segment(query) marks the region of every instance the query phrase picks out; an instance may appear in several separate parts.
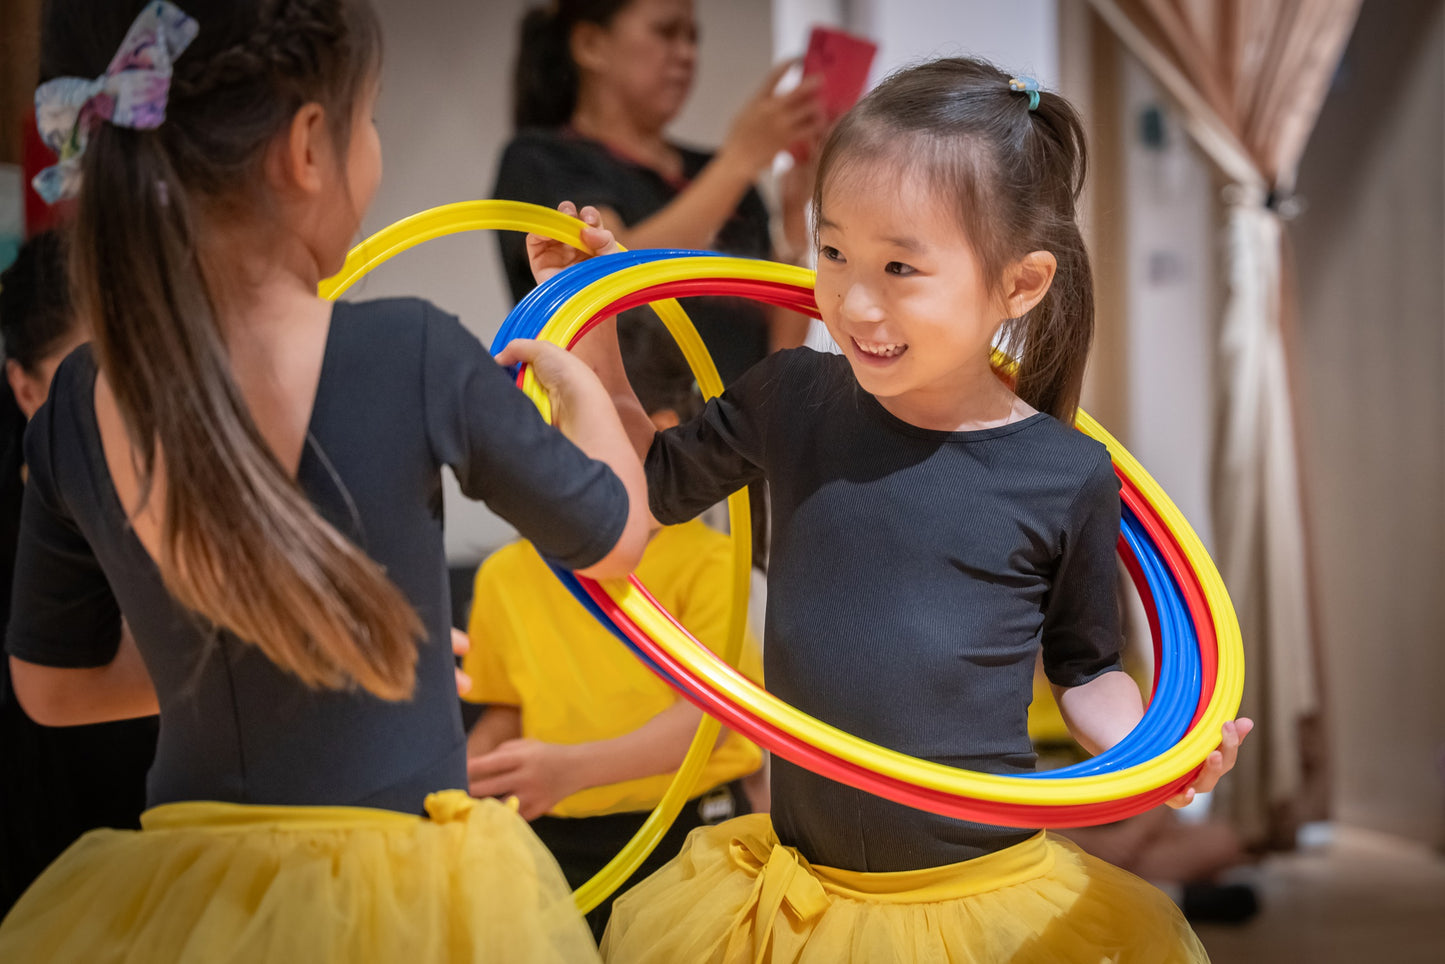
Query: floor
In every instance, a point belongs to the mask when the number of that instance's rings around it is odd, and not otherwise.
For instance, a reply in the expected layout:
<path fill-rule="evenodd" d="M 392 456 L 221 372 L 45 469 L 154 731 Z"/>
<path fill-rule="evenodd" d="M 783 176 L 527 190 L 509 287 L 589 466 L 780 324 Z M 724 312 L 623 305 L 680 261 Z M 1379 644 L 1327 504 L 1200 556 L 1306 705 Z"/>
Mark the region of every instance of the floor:
<path fill-rule="evenodd" d="M 1256 885 L 1264 908 L 1254 920 L 1242 926 L 1201 926 L 1196 928 L 1215 964 L 1441 964 L 1445 961 L 1445 856 L 1421 845 L 1364 830 L 1331 827 L 1319 842 L 1293 854 L 1272 857 L 1240 878 Z"/>

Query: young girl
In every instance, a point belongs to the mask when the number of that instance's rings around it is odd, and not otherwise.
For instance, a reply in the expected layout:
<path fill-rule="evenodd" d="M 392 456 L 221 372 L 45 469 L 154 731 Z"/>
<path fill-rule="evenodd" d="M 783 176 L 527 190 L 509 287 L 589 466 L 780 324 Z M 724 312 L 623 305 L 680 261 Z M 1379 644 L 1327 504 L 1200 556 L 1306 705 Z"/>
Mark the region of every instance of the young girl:
<path fill-rule="evenodd" d="M 36 93 L 42 125 L 63 148 L 61 164 L 37 180 L 52 198 L 79 182 L 72 283 L 95 340 L 63 363 L 28 435 L 27 484 L 8 644 L 16 693 L 35 719 L 56 725 L 161 712 L 161 732 L 141 832 L 96 832 L 76 843 L 37 881 L 0 926 L 0 960 L 595 961 L 596 949 L 554 862 L 510 808 L 466 797 L 465 738 L 456 706 L 442 537 L 440 468 L 451 465 L 467 495 L 484 499 L 550 558 L 595 574 L 622 575 L 639 558 L 646 536 L 642 471 L 597 379 L 561 351 L 515 345 L 505 361 L 532 360 L 559 403 L 561 432 L 546 426 L 485 350 L 456 320 L 415 299 L 333 305 L 316 297 L 317 283 L 338 270 L 380 179 L 379 139 L 371 119 L 378 87 L 379 26 L 363 0 L 189 0 L 186 13 L 167 3 L 59 0 L 48 5 L 42 72 L 53 80 Z M 117 644 L 123 612 L 135 644 Z"/>
<path fill-rule="evenodd" d="M 768 479 L 775 514 L 766 626 L 765 676 L 769 690 L 806 712 L 869 741 L 940 763 L 998 774 L 1030 773 L 1034 762 L 1025 724 L 1038 649 L 1072 732 L 1093 753 L 1115 744 L 1142 718 L 1140 692 L 1120 668 L 1114 556 L 1122 508 L 1107 451 L 1072 428 L 1093 321 L 1090 272 L 1074 213 L 1085 166 L 1081 122 L 1066 101 L 972 60 L 940 60 L 893 75 L 841 120 L 825 146 L 814 196 L 818 248 L 817 303 L 841 355 L 794 350 L 761 362 L 690 423 L 654 436 L 630 402 L 607 328 L 581 346 L 614 394 L 646 459 L 651 510 L 662 523 L 678 523 L 758 478 Z M 616 902 L 603 955 L 615 962 L 1190 961 L 1206 955 L 1177 910 L 1159 891 L 1046 833 L 964 822 L 914 810 L 820 777 L 779 758 L 772 771 L 772 813 L 695 831 L 680 857 Z M 1229 769 L 1248 722 L 1225 724 L 1221 745 L 1181 804 Z M 1000 340 L 1022 365 L 1012 389 L 990 369 L 990 348 Z M 560 247 L 532 241 L 540 274 L 573 260 Z M 605 250 L 606 232 L 591 231 L 588 242 Z"/>

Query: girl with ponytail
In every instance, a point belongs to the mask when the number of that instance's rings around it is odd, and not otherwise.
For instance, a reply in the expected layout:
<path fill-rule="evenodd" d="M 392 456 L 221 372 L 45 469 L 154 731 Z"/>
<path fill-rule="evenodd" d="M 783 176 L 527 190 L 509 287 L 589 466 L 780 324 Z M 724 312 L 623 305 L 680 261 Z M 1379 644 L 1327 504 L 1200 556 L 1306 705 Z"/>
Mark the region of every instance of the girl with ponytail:
<path fill-rule="evenodd" d="M 651 511 L 662 524 L 680 523 L 744 485 L 767 479 L 774 517 L 764 656 L 768 689 L 807 713 L 873 743 L 949 765 L 1004 775 L 1034 770 L 1026 719 L 1038 653 L 1075 738 L 1095 754 L 1120 741 L 1142 717 L 1141 695 L 1121 668 L 1114 557 L 1121 519 L 1119 487 L 1106 449 L 1072 428 L 1093 326 L 1092 280 L 1075 213 L 1085 171 L 1085 137 L 1078 115 L 1062 97 L 973 59 L 943 59 L 889 77 L 842 118 L 822 149 L 815 198 L 818 308 L 840 352 L 781 351 L 753 367 L 691 422 L 654 434 L 620 382 L 609 386 L 646 461 Z M 969 823 L 910 809 L 774 759 L 770 811 L 695 831 L 679 857 L 615 902 L 603 956 L 620 964 L 691 962 L 1067 961 L 1184 962 L 1207 959 L 1180 912 L 1161 892 L 1049 833 Z M 1225 723 L 1220 748 L 1175 806 L 1210 788 L 1233 764 L 1248 722 Z M 601 327 L 578 346 L 600 372 L 619 373 L 614 328 Z M 559 245 L 534 243 L 539 274 L 574 260 Z M 1009 381 L 991 366 L 995 345 L 1019 360 Z"/>
<path fill-rule="evenodd" d="M 440 500 L 443 466 L 556 562 L 602 577 L 627 573 L 642 551 L 647 527 L 641 469 L 595 375 L 559 349 L 519 342 L 502 361 L 531 361 L 558 402 L 559 430 L 547 426 L 486 351 L 454 318 L 417 299 L 333 305 L 316 296 L 318 282 L 339 270 L 381 176 L 379 139 L 371 119 L 380 74 L 380 26 L 366 0 L 186 0 L 185 11 L 168 2 L 54 0 L 47 7 L 36 117 L 61 159 L 34 182 L 48 201 L 79 194 L 69 241 L 75 302 L 94 339 L 63 362 L 27 436 L 27 484 L 7 645 L 16 695 L 37 721 L 58 726 L 161 712 L 161 732 L 141 831 L 92 833 L 60 857 L 0 924 L 0 960 L 586 960 L 596 952 L 555 864 L 513 810 L 466 796 L 465 742 L 456 702 Z M 122 612 L 134 638 L 119 635 Z"/>

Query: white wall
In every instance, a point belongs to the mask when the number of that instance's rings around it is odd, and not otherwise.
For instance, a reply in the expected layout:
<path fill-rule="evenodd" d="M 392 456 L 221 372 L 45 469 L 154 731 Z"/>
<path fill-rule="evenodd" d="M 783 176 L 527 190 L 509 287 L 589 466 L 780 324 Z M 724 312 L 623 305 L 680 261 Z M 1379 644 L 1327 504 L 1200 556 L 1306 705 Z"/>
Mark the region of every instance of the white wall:
<path fill-rule="evenodd" d="M 1056 86 L 1059 76 L 1057 0 L 862 0 L 852 0 L 843 4 L 852 29 L 875 39 L 880 45 L 873 72 L 874 82 L 899 66 L 930 57 L 968 55 L 990 60 L 1005 70 L 1034 77 L 1045 86 Z"/>
<path fill-rule="evenodd" d="M 378 114 L 385 168 L 381 189 L 363 225 L 367 234 L 425 208 L 449 202 L 489 197 L 500 152 L 510 133 L 510 79 L 519 20 L 529 4 L 519 0 L 488 0 L 472 3 L 443 0 L 376 0 L 384 27 L 386 58 Z M 686 111 L 674 127 L 675 136 L 689 143 L 715 146 L 725 135 L 730 118 L 771 64 L 771 4 L 766 0 L 698 0 L 697 9 L 703 35 L 699 75 Z M 434 240 L 387 263 L 351 292 L 351 298 L 420 295 L 459 315 L 481 338 L 488 341 L 510 306 L 497 258 L 494 236 L 477 233 Z M 454 563 L 474 562 L 511 537 L 511 530 L 480 505 L 463 499 L 447 474 L 447 553 Z"/>
<path fill-rule="evenodd" d="M 1212 173 L 1205 159 L 1168 111 L 1156 85 L 1138 61 L 1125 54 L 1121 88 L 1124 143 L 1125 225 L 1128 408 L 1126 444 L 1175 502 L 1209 548 L 1213 544 L 1209 492 L 1213 420 L 1211 396 L 1216 311 L 1215 217 Z M 1140 133 L 1144 115 L 1151 108 L 1163 110 L 1163 147 L 1147 147 Z"/>

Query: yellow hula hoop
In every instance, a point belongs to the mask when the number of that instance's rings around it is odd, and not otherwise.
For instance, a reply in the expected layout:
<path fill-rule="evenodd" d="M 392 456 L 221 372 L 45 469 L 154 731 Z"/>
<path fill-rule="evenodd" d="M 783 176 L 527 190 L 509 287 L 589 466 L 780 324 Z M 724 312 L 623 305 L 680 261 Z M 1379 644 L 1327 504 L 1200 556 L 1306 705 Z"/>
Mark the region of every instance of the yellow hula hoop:
<path fill-rule="evenodd" d="M 449 204 L 424 211 L 393 224 L 362 241 L 349 254 L 340 272 L 319 284 L 320 296 L 334 301 L 369 272 L 396 255 L 431 239 L 472 230 L 514 230 L 542 235 L 583 250 L 580 221 L 553 210 L 521 202 L 484 200 Z M 600 872 L 574 892 L 574 900 L 582 914 L 592 910 L 625 882 L 656 847 L 689 798 L 708 761 L 721 729 L 717 719 L 704 715 L 681 765 L 660 801 L 638 832 Z M 745 489 L 728 499 L 733 557 L 732 604 L 722 659 L 735 666 L 741 655 L 746 626 L 751 557 L 750 509 Z M 722 391 L 721 378 L 681 305 L 670 299 L 652 306 L 679 342 L 706 398 Z M 545 416 L 551 417 L 544 392 L 532 394 Z"/>
<path fill-rule="evenodd" d="M 1243 655 L 1237 619 L 1217 571 L 1198 538 L 1175 505 L 1135 459 L 1090 417 L 1081 411 L 1077 425 L 1106 446 L 1118 467 L 1157 511 L 1202 585 L 1214 626 L 1219 652 L 1217 683 L 1205 712 L 1173 748 L 1148 761 L 1110 773 L 1045 781 L 965 771 L 915 758 L 867 742 L 805 715 L 729 669 L 722 666 L 624 580 L 609 581 L 603 586 L 620 607 L 670 655 L 747 711 L 827 753 L 889 777 L 941 792 L 1001 803 L 1050 806 L 1093 804 L 1144 793 L 1179 779 L 1199 766 L 1218 745 L 1222 725 L 1236 714 L 1243 690 Z M 591 316 L 622 297 L 657 284 L 703 278 L 752 279 L 812 287 L 813 273 L 795 267 L 745 259 L 698 257 L 648 263 L 620 269 L 586 287 L 564 303 L 540 336 L 565 347 Z M 524 390 L 540 404 L 543 395 L 535 379 L 524 380 Z"/>

